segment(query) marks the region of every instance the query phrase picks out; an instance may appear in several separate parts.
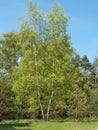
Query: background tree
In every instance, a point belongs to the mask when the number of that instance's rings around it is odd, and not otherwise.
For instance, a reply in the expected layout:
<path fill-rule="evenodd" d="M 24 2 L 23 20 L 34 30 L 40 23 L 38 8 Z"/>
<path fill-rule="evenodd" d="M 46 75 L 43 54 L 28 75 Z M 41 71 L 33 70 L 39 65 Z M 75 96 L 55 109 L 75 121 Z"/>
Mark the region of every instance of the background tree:
<path fill-rule="evenodd" d="M 12 91 L 10 79 L 9 75 L 4 71 L 0 71 L 0 120 L 7 119 L 16 118 L 16 116 L 15 111 L 16 113 L 15 108 L 14 99 L 14 95 Z"/>
<path fill-rule="evenodd" d="M 4 36 L 0 39 L 0 60 L 1 66 L 0 64 L 0 69 L 4 69 L 9 72 L 13 72 L 12 71 L 15 66 L 18 66 L 19 54 L 20 46 L 19 48 L 18 35 L 19 34 L 12 32 L 8 33 L 2 35 Z"/>

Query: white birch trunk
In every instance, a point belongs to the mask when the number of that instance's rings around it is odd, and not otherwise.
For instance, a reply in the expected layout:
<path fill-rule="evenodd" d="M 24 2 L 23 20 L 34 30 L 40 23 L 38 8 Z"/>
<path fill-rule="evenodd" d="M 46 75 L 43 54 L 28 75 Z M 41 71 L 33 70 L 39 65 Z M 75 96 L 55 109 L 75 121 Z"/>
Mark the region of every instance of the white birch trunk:
<path fill-rule="evenodd" d="M 52 86 L 51 94 L 48 104 L 47 112 L 46 116 L 48 117 L 46 117 L 48 121 L 49 117 L 50 107 L 51 106 L 52 100 L 54 93 L 54 80 L 52 78 L 51 88 Z M 54 56 L 53 58 L 53 74 L 54 72 Z"/>
<path fill-rule="evenodd" d="M 41 98 L 39 85 L 38 76 L 38 67 L 37 60 L 36 55 L 37 57 L 36 50 L 35 48 L 35 60 L 36 72 L 36 83 L 38 91 L 38 100 L 40 107 L 43 120 L 45 118 L 44 113 L 43 107 L 41 102 Z"/>

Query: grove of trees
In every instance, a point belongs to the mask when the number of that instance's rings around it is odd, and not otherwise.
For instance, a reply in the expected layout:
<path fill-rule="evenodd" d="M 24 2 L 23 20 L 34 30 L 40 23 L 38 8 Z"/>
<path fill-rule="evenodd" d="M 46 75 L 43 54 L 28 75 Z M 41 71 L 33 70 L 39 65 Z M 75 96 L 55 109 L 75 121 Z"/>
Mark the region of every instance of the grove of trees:
<path fill-rule="evenodd" d="M 94 63 L 90 63 L 90 62 L 87 56 L 80 57 L 72 46 L 70 41 L 70 37 L 67 33 L 67 29 L 68 17 L 64 13 L 62 9 L 57 4 L 53 5 L 52 9 L 45 15 L 43 15 L 36 4 L 34 4 L 30 1 L 28 8 L 28 12 L 26 18 L 23 19 L 19 32 L 11 32 L 3 34 L 0 40 L 0 120 L 7 119 L 21 119 L 28 118 L 46 119 L 46 120 L 53 119 L 63 119 L 68 118 L 81 119 L 94 117 L 98 117 L 98 80 L 97 76 L 98 66 L 98 59 L 96 58 Z"/>

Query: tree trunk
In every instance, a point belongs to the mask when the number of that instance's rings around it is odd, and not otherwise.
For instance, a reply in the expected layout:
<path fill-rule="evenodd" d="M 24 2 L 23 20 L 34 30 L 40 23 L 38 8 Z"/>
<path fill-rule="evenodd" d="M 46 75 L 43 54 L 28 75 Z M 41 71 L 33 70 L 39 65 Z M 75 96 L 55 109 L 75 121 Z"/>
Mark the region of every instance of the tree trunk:
<path fill-rule="evenodd" d="M 47 120 L 49 120 L 49 116 L 50 108 L 52 101 L 52 100 L 54 93 L 53 87 L 52 86 L 52 90 L 50 99 L 48 105 L 47 112 L 47 116 L 46 114 L 47 118 L 46 116 Z M 53 84 L 53 83 L 52 82 L 52 84 Z"/>
<path fill-rule="evenodd" d="M 41 111 L 42 119 L 45 119 L 43 107 L 41 102 L 40 97 L 39 86 L 38 89 L 38 99 Z"/>
<path fill-rule="evenodd" d="M 38 67 L 37 60 L 36 55 L 37 57 L 36 52 L 36 47 L 35 49 L 35 60 L 36 72 L 36 82 L 38 93 L 38 101 L 40 106 L 42 118 L 43 120 L 45 118 L 44 113 L 43 107 L 41 102 L 41 98 L 39 85 L 38 76 Z"/>
<path fill-rule="evenodd" d="M 47 112 L 46 116 L 47 120 L 49 120 L 49 116 L 50 108 L 52 101 L 52 100 L 54 93 L 54 79 L 52 79 L 52 85 L 51 83 L 52 89 L 51 94 L 48 104 Z M 54 56 L 53 58 L 53 74 L 54 72 Z"/>

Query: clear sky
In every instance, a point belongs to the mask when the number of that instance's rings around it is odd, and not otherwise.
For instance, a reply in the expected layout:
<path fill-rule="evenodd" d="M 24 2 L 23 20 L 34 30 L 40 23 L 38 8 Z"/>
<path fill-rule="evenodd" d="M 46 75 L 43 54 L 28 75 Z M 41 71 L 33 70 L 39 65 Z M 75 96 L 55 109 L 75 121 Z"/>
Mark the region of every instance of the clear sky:
<path fill-rule="evenodd" d="M 41 10 L 46 13 L 51 7 L 55 2 L 59 3 L 62 8 L 64 9 L 65 15 L 69 16 L 70 18 L 68 25 L 68 33 L 71 37 L 71 42 L 73 47 L 76 48 L 77 52 L 82 56 L 86 54 L 90 60 L 91 61 L 95 60 L 94 59 L 98 54 L 97 55 L 98 45 L 98 0 L 33 0 L 34 3 L 38 3 L 40 10 Z M 19 20 L 20 18 L 25 16 L 29 0 L 0 0 L 0 36 L 4 33 L 12 31 L 17 31 L 19 28 L 20 20 Z"/>

